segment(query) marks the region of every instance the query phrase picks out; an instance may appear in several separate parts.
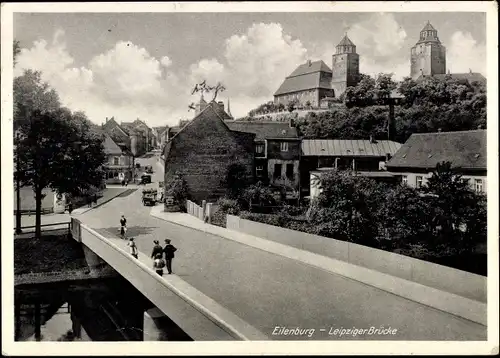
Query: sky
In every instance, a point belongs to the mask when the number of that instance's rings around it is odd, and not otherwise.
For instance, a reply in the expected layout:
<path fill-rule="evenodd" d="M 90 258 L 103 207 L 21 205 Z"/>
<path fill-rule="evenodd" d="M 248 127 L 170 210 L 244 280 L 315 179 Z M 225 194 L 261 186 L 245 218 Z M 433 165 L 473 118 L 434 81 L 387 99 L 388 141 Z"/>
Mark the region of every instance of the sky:
<path fill-rule="evenodd" d="M 63 105 L 74 111 L 84 111 L 91 120 L 98 124 L 113 116 L 119 121 L 130 121 L 139 118 L 151 126 L 176 125 L 181 118 L 192 118 L 194 113 L 188 111 L 188 105 L 199 100 L 199 95 L 190 95 L 194 84 L 205 80 L 210 84 L 222 83 L 227 89 L 217 97 L 227 104 L 229 98 L 231 112 L 236 118 L 244 116 L 253 108 L 273 99 L 273 95 L 284 79 L 299 65 L 308 60 L 323 60 L 330 67 L 335 47 L 345 34 L 355 43 L 360 59 L 360 72 L 365 74 L 392 73 L 397 81 L 410 74 L 410 51 L 418 39 L 420 30 L 430 21 L 447 51 L 447 68 L 453 73 L 474 71 L 486 75 L 486 13 L 461 12 L 407 13 L 304 12 L 282 13 L 194 13 L 14 13 L 14 38 L 19 40 L 23 49 L 17 60 L 14 75 L 20 75 L 26 69 L 41 70 L 43 79 L 58 92 Z"/>

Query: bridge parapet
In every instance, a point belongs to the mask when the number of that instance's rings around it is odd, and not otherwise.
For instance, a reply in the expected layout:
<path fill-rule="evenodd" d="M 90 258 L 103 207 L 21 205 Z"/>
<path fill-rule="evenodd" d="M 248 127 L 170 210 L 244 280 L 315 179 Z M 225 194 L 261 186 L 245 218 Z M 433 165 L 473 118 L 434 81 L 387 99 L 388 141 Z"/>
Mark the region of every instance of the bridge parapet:
<path fill-rule="evenodd" d="M 72 218 L 71 229 L 74 239 L 82 243 L 111 266 L 120 274 L 132 284 L 159 309 L 163 312 L 194 340 L 268 340 L 268 337 L 207 296 L 176 276 L 160 277 L 145 263 L 148 255 L 139 253 L 139 259 L 135 259 L 128 253 L 125 241 L 114 237 L 107 237 L 84 224 L 76 218 Z"/>

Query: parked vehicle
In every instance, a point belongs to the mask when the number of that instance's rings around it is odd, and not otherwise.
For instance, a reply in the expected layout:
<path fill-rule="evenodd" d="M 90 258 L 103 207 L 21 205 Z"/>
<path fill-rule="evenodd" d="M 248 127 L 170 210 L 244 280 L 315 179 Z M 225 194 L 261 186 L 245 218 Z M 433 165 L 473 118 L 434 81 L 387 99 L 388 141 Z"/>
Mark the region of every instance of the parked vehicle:
<path fill-rule="evenodd" d="M 157 190 L 155 189 L 146 189 L 142 191 L 142 201 L 144 206 L 153 206 L 156 204 L 157 198 Z"/>
<path fill-rule="evenodd" d="M 141 184 L 147 184 L 152 182 L 151 179 L 151 175 L 150 175 L 146 173 L 144 173 L 141 177 Z"/>

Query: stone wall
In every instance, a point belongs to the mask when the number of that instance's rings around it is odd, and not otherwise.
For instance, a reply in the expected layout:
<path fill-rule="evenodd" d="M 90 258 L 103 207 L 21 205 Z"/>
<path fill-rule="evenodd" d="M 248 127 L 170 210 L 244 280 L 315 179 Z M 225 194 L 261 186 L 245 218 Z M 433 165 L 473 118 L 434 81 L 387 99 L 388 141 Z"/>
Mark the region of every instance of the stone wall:
<path fill-rule="evenodd" d="M 353 264 L 441 290 L 474 300 L 486 303 L 487 295 L 487 278 L 479 275 L 393 253 L 356 244 L 301 232 L 247 220 L 227 214 L 226 228 L 269 240 Z"/>

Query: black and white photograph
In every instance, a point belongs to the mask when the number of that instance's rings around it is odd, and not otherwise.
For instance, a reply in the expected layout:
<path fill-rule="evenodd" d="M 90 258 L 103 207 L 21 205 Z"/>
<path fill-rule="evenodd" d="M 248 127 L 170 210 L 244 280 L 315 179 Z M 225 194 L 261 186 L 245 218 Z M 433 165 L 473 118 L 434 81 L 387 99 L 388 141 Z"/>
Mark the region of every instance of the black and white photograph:
<path fill-rule="evenodd" d="M 2 4 L 2 339 L 5 355 L 259 354 L 498 354 L 498 23 L 496 2 L 350 2 L 11 3 Z"/>

